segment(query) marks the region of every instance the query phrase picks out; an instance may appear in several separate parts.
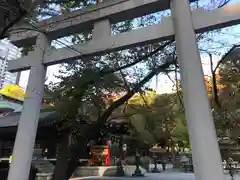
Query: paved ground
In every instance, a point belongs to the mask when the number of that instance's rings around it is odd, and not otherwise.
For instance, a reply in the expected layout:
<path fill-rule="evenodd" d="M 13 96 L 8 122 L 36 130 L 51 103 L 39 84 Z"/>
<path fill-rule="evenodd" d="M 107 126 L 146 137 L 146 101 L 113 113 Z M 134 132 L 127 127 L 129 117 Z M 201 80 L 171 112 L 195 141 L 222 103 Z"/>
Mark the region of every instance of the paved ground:
<path fill-rule="evenodd" d="M 131 180 L 135 179 L 140 180 L 140 179 L 145 180 L 194 180 L 194 174 L 192 173 L 187 173 L 171 172 L 168 172 L 164 173 L 148 173 L 144 176 L 146 177 L 127 177 L 123 178 L 119 177 L 112 178 L 114 177 L 85 177 L 73 179 L 71 180 L 81 180 L 85 179 L 92 180 L 127 180 Z M 240 175 L 236 176 L 235 175 L 235 180 L 240 180 Z M 226 180 L 230 180 L 231 179 L 230 177 L 226 175 Z"/>

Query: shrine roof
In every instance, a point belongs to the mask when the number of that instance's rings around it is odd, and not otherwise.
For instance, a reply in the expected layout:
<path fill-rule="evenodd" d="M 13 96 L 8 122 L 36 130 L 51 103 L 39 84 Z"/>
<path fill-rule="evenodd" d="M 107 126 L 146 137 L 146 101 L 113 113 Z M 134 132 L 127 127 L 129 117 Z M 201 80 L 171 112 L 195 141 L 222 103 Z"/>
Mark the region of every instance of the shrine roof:
<path fill-rule="evenodd" d="M 18 126 L 18 125 L 20 118 L 21 112 L 11 112 L 13 113 L 8 113 L 10 114 L 4 117 L 0 117 L 0 128 L 4 128 Z M 39 124 L 43 126 L 45 125 L 46 126 L 52 125 L 54 122 L 54 118 L 55 112 L 54 110 L 44 109 L 43 111 L 42 109 L 40 113 Z"/>

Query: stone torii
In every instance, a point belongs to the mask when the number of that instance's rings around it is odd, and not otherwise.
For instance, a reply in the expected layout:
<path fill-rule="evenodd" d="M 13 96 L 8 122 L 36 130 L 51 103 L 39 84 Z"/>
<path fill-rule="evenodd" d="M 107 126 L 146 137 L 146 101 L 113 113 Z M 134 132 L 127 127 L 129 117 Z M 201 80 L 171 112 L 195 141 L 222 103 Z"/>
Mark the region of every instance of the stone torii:
<path fill-rule="evenodd" d="M 46 20 L 38 23 L 35 30 L 29 30 L 29 27 L 25 25 L 18 25 L 10 37 L 11 42 L 18 46 L 22 44 L 36 44 L 35 49 L 27 56 L 17 60 L 9 62 L 9 71 L 14 72 L 30 69 L 30 75 L 25 97 L 24 107 L 19 124 L 13 152 L 13 159 L 9 173 L 8 180 L 24 180 L 28 179 L 39 116 L 41 100 L 43 95 L 44 83 L 46 72 L 46 66 L 74 60 L 87 56 L 92 56 L 156 42 L 175 38 L 180 67 L 181 78 L 183 81 L 184 103 L 187 122 L 193 156 L 196 180 L 224 180 L 223 168 L 215 129 L 206 91 L 204 77 L 195 33 L 203 32 L 237 24 L 240 22 L 240 4 L 231 5 L 209 12 L 207 12 L 202 9 L 196 9 L 191 12 L 189 3 L 195 0 L 182 0 L 106 0 L 88 10 L 80 10 Z M 111 35 L 110 24 L 142 16 L 148 14 L 169 9 L 170 8 L 173 16 L 164 18 L 161 23 L 116 35 Z M 77 45 L 73 45 L 72 47 L 81 53 L 71 52 L 68 48 L 54 49 L 49 49 L 51 40 L 77 33 L 89 28 L 93 28 L 93 39 L 85 44 Z"/>

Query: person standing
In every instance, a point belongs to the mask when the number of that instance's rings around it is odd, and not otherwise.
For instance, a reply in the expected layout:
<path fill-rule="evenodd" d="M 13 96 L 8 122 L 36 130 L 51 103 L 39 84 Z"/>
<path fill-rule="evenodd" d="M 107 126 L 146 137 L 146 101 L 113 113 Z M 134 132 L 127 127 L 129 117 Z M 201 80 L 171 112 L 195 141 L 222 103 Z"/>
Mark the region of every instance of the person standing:
<path fill-rule="evenodd" d="M 233 163 L 233 160 L 230 156 L 227 162 L 227 166 L 229 170 L 229 174 L 231 178 L 231 180 L 234 180 L 234 176 L 233 165 L 232 167 Z"/>

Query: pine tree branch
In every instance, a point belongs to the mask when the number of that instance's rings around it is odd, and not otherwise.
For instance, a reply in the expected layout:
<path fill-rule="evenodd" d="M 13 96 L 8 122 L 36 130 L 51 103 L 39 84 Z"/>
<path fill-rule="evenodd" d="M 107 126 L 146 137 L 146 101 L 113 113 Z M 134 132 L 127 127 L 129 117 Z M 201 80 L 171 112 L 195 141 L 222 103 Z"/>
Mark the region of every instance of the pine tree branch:
<path fill-rule="evenodd" d="M 169 68 L 170 65 L 173 64 L 174 60 L 171 60 L 153 70 L 138 83 L 129 91 L 122 97 L 111 104 L 111 106 L 106 110 L 103 113 L 98 120 L 98 122 L 100 125 L 100 127 L 104 125 L 106 121 L 111 115 L 113 111 L 122 105 L 127 101 L 136 93 L 140 90 L 142 86 L 148 82 L 151 78 L 168 68 Z"/>
<path fill-rule="evenodd" d="M 19 22 L 27 15 L 27 11 L 23 9 L 22 8 L 20 2 L 17 0 L 16 2 L 16 6 L 18 9 L 19 13 L 18 17 L 17 17 L 6 25 L 6 26 L 1 29 L 0 35 L 0 39 L 4 39 L 7 35 L 8 30 L 13 27 L 13 26 Z"/>
<path fill-rule="evenodd" d="M 159 47 L 153 51 L 149 53 L 144 56 L 138 58 L 138 59 L 131 63 L 123 66 L 109 69 L 104 69 L 96 73 L 93 77 L 94 78 L 87 78 L 87 81 L 85 78 L 81 78 L 82 80 L 80 82 L 79 86 L 83 86 L 86 87 L 87 85 L 91 85 L 95 83 L 96 79 L 95 77 L 103 77 L 109 74 L 117 72 L 130 67 L 137 64 L 142 61 L 152 56 L 161 50 L 162 50 L 167 46 L 173 42 L 174 41 L 170 41 Z M 80 76 L 77 74 L 71 77 L 74 79 L 78 79 L 79 78 L 75 76 Z"/>
<path fill-rule="evenodd" d="M 149 59 L 147 58 L 151 57 L 157 53 L 162 50 L 169 45 L 174 42 L 173 40 L 171 41 L 169 41 L 162 45 L 157 48 L 151 52 L 145 55 L 140 57 L 131 63 L 118 67 L 111 69 L 102 70 L 102 71 L 98 73 L 101 74 L 101 75 L 113 73 L 119 71 L 133 66 L 144 60 Z"/>
<path fill-rule="evenodd" d="M 225 0 L 223 3 L 218 6 L 218 8 L 220 8 L 228 4 L 231 0 Z"/>

